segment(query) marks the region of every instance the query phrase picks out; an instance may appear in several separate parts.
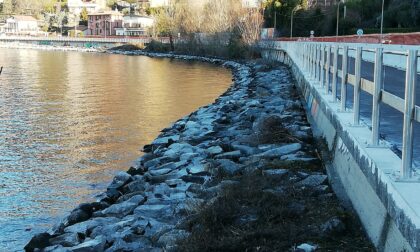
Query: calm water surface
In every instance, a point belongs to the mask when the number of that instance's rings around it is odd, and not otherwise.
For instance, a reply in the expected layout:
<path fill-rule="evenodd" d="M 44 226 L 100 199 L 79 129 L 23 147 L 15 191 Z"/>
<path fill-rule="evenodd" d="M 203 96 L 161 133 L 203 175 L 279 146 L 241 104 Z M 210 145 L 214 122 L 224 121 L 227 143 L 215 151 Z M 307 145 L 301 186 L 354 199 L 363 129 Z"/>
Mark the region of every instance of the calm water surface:
<path fill-rule="evenodd" d="M 70 52 L 51 52 L 31 50 L 11 50 L 0 48 L 0 66 L 5 66 L 0 79 L 0 251 L 20 251 L 33 233 L 46 230 L 78 204 L 94 200 L 94 195 L 103 190 L 116 172 L 127 169 L 131 162 L 139 156 L 141 147 L 154 139 L 162 128 L 179 118 L 188 114 L 200 106 L 210 103 L 231 84 L 231 72 L 222 68 L 207 64 L 141 57 Z"/>

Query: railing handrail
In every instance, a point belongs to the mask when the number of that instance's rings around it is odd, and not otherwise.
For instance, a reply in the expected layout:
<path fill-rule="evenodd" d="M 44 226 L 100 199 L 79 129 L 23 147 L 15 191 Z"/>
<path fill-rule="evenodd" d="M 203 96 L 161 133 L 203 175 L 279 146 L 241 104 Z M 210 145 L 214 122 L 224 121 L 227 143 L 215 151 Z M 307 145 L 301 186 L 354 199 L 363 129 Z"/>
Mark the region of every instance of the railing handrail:
<path fill-rule="evenodd" d="M 415 121 L 420 122 L 420 106 L 415 105 L 415 91 L 417 72 L 417 63 L 419 55 L 419 51 L 411 46 L 408 50 L 392 50 L 386 49 L 381 46 L 374 48 L 363 48 L 361 44 L 347 44 L 326 42 L 292 41 L 282 41 L 280 46 L 264 42 L 265 48 L 270 49 L 286 51 L 296 64 L 302 69 L 307 72 L 312 81 L 314 79 L 313 85 L 317 85 L 325 89 L 326 93 L 333 95 L 333 103 L 337 98 L 337 78 L 341 76 L 341 110 L 346 110 L 346 88 L 348 84 L 354 86 L 353 105 L 353 120 L 355 125 L 359 125 L 360 115 L 360 92 L 364 91 L 372 96 L 372 135 L 370 144 L 372 147 L 379 146 L 379 131 L 381 104 L 385 104 L 395 109 L 404 115 L 403 132 L 402 163 L 400 171 L 401 176 L 401 180 L 408 180 L 412 177 L 413 171 L 412 162 L 413 164 L 413 126 Z M 405 93 L 405 98 L 399 97 L 385 90 L 383 86 L 383 59 L 385 54 L 389 54 L 403 56 L 407 56 L 406 68 Z M 374 80 L 372 81 L 361 77 L 361 69 L 364 52 L 374 53 Z M 350 74 L 347 60 L 350 56 L 348 51 L 355 51 L 355 74 Z M 337 60 L 339 55 L 342 55 L 343 62 L 340 70 L 337 66 Z M 331 61 L 331 50 L 332 48 L 333 59 Z M 332 75 L 332 82 L 330 79 L 330 72 Z"/>
<path fill-rule="evenodd" d="M 125 43 L 129 42 L 136 43 L 147 43 L 151 41 L 151 37 L 137 38 L 95 38 L 89 37 L 85 38 L 79 37 L 45 37 L 23 36 L 0 36 L 0 40 L 7 41 L 13 40 L 16 41 L 47 41 L 70 42 L 89 42 L 112 43 Z"/>

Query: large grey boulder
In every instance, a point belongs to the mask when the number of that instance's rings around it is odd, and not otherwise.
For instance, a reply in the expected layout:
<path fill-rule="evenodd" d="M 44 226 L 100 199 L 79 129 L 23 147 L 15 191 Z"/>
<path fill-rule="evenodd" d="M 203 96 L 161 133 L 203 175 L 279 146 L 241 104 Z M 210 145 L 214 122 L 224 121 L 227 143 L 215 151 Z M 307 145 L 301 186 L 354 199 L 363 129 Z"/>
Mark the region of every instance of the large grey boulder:
<path fill-rule="evenodd" d="M 169 168 L 163 168 L 161 169 L 157 169 L 151 170 L 149 171 L 150 175 L 155 176 L 159 176 L 167 174 L 171 172 L 173 170 Z"/>
<path fill-rule="evenodd" d="M 180 138 L 180 136 L 178 135 L 171 135 L 173 136 L 161 137 L 156 139 L 151 143 L 156 145 L 159 144 L 167 144 L 169 140 L 170 141 L 177 142 Z"/>
<path fill-rule="evenodd" d="M 270 169 L 266 170 L 263 170 L 262 173 L 265 176 L 273 177 L 278 178 L 280 178 L 286 175 L 289 171 L 288 169 Z"/>
<path fill-rule="evenodd" d="M 141 179 L 136 179 L 133 181 L 129 183 L 123 187 L 123 191 L 126 193 L 138 192 L 139 191 L 144 191 L 146 187 L 146 183 L 143 178 Z"/>
<path fill-rule="evenodd" d="M 266 158 L 278 158 L 281 156 L 285 155 L 299 151 L 302 147 L 303 146 L 299 143 L 292 143 L 294 144 L 290 144 L 286 145 L 276 148 L 266 151 L 257 155 Z"/>
<path fill-rule="evenodd" d="M 214 157 L 217 159 L 238 159 L 242 156 L 241 151 L 237 150 L 236 151 L 221 153 L 223 154 L 219 154 Z"/>
<path fill-rule="evenodd" d="M 98 226 L 105 225 L 112 223 L 118 222 L 120 220 L 119 218 L 111 217 L 100 217 L 96 218 L 93 218 L 86 221 L 82 222 L 69 226 L 64 229 L 64 232 L 71 233 L 78 233 L 86 236 L 87 232 L 89 232 L 94 228 Z"/>
<path fill-rule="evenodd" d="M 192 153 L 194 152 L 193 148 L 194 147 L 187 143 L 175 143 L 169 146 L 167 151 L 165 151 L 164 156 L 175 158 L 179 157 L 181 154 L 186 153 Z"/>
<path fill-rule="evenodd" d="M 60 245 L 52 245 L 54 246 L 50 246 L 43 249 L 42 252 L 71 252 L 71 250 Z"/>
<path fill-rule="evenodd" d="M 149 251 L 147 250 L 148 246 L 150 248 L 151 243 L 150 242 L 146 242 L 145 238 L 144 240 L 143 238 L 141 242 L 130 242 L 132 243 L 127 242 L 122 239 L 118 239 L 116 240 L 115 240 L 111 247 L 110 247 L 104 251 L 107 252 L 114 252 L 133 251 Z"/>
<path fill-rule="evenodd" d="M 124 185 L 132 180 L 132 178 L 130 174 L 121 171 L 116 175 L 111 183 L 108 187 L 108 189 L 118 189 L 122 187 Z"/>
<path fill-rule="evenodd" d="M 51 237 L 51 235 L 47 233 L 41 233 L 34 235 L 27 245 L 24 248 L 25 251 L 30 252 L 31 252 L 38 248 L 44 248 L 49 246 L 49 240 Z"/>
<path fill-rule="evenodd" d="M 103 215 L 107 216 L 122 217 L 127 215 L 131 213 L 138 205 L 144 203 L 146 198 L 141 195 L 136 195 L 124 202 L 118 204 L 114 204 L 107 208 L 99 212 L 98 216 Z"/>
<path fill-rule="evenodd" d="M 76 233 L 64 233 L 64 234 L 50 239 L 49 241 L 51 245 L 61 245 L 65 247 L 72 247 L 78 245 L 81 241 L 81 237 Z"/>
<path fill-rule="evenodd" d="M 213 147 L 209 147 L 206 151 L 208 153 L 212 155 L 217 155 L 222 153 L 223 151 L 223 149 L 219 146 L 211 146 Z"/>
<path fill-rule="evenodd" d="M 88 240 L 76 246 L 69 248 L 71 252 L 99 252 L 104 251 L 106 241 L 105 237 L 101 236 L 99 236 L 92 240 Z"/>
<path fill-rule="evenodd" d="M 229 175 L 233 175 L 240 171 L 241 169 L 241 167 L 236 163 L 228 159 L 221 159 L 216 161 L 219 166 L 220 170 L 224 173 L 228 174 Z"/>
<path fill-rule="evenodd" d="M 328 178 L 328 176 L 326 175 L 311 175 L 309 176 L 303 180 L 297 183 L 297 185 L 302 186 L 315 187 L 320 185 L 326 182 Z"/>
<path fill-rule="evenodd" d="M 158 205 L 143 205 L 139 206 L 135 209 L 134 210 L 134 214 L 141 217 L 146 218 L 160 219 L 171 216 L 173 212 L 172 206 L 168 205 L 160 205 L 156 204 Z"/>

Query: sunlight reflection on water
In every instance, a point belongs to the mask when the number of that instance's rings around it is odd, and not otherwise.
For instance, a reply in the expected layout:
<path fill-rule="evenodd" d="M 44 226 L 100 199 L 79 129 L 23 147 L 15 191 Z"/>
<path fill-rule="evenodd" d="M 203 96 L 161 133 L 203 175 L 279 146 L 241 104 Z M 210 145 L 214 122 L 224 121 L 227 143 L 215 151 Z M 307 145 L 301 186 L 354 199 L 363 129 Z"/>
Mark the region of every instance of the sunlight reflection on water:
<path fill-rule="evenodd" d="M 5 66 L 0 77 L 0 251 L 19 251 L 34 233 L 45 230 L 79 203 L 93 200 L 93 195 L 104 189 L 117 170 L 126 170 L 131 162 L 139 156 L 141 147 L 154 139 L 162 128 L 179 118 L 191 112 L 200 106 L 210 103 L 231 84 L 231 76 L 230 71 L 213 65 L 162 59 L 101 54 L 53 52 L 30 50 L 14 50 L 0 49 L 0 65 Z"/>

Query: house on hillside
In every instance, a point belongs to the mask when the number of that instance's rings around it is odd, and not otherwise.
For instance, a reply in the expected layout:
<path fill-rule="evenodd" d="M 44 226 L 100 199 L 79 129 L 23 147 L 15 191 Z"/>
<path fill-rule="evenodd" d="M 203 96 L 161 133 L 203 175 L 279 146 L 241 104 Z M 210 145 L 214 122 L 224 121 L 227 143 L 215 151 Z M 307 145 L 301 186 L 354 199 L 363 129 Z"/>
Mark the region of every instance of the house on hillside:
<path fill-rule="evenodd" d="M 0 35 L 3 35 L 5 33 L 5 29 L 6 23 L 4 23 L 0 22 Z"/>
<path fill-rule="evenodd" d="M 104 37 L 109 36 L 116 36 L 116 28 L 122 27 L 123 19 L 123 14 L 119 12 L 115 11 L 103 11 L 105 12 L 100 12 L 88 14 L 88 35 L 95 36 L 100 36 Z"/>
<path fill-rule="evenodd" d="M 97 12 L 101 10 L 105 10 L 106 8 L 106 1 L 104 0 L 89 0 L 91 1 L 83 0 L 68 0 L 68 1 L 67 5 L 70 13 L 74 15 L 80 15 L 83 9 L 86 9 L 88 13 L 92 13 Z"/>
<path fill-rule="evenodd" d="M 3 29 L 5 34 L 12 35 L 37 35 L 39 31 L 38 22 L 39 21 L 31 16 L 27 16 L 15 15 L 7 19 L 6 18 L 6 23 Z"/>
<path fill-rule="evenodd" d="M 260 7 L 261 3 L 261 0 L 242 0 L 242 6 L 245 8 L 256 8 Z"/>
<path fill-rule="evenodd" d="M 122 27 L 116 28 L 116 35 L 119 36 L 141 36 L 148 35 L 148 33 L 149 29 L 153 27 L 154 23 L 154 19 L 150 17 L 146 16 L 138 15 L 128 15 L 123 17 Z"/>
<path fill-rule="evenodd" d="M 325 10 L 326 9 L 329 7 L 334 5 L 337 1 L 335 0 L 308 0 L 308 8 L 320 8 Z"/>
<path fill-rule="evenodd" d="M 149 3 L 151 8 L 155 8 L 169 6 L 170 2 L 170 0 L 149 0 Z"/>

